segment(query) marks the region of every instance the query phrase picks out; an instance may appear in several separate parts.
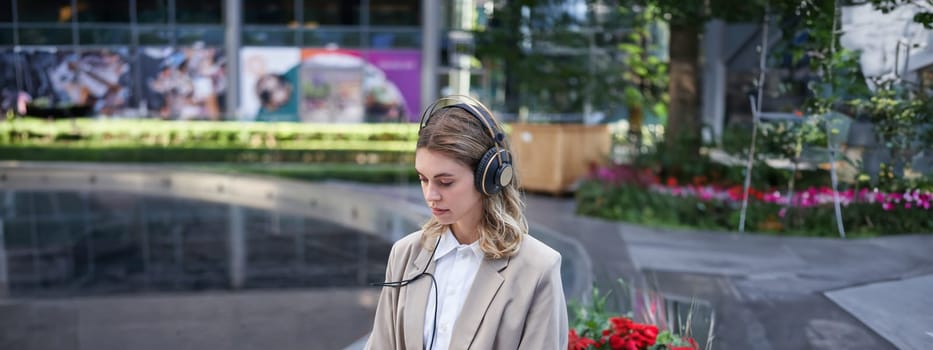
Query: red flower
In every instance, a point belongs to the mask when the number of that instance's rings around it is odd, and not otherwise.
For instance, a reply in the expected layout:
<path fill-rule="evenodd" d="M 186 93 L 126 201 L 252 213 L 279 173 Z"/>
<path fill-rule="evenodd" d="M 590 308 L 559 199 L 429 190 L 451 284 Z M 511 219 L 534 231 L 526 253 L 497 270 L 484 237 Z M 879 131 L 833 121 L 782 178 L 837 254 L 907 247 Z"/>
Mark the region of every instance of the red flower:
<path fill-rule="evenodd" d="M 631 337 L 637 341 L 640 347 L 647 347 L 655 344 L 656 338 L 657 338 L 658 330 L 656 326 L 650 325 L 636 324 L 636 328 Z"/>
<path fill-rule="evenodd" d="M 569 341 L 568 350 L 584 350 L 591 346 L 598 346 L 597 342 L 592 339 L 585 337 L 580 337 L 573 328 L 569 333 Z"/>
<path fill-rule="evenodd" d="M 610 319 L 610 329 L 603 331 L 602 341 L 607 344 L 614 350 L 643 350 L 655 344 L 658 331 L 656 326 L 637 323 L 626 317 L 614 317 Z"/>
<path fill-rule="evenodd" d="M 672 177 L 668 177 L 667 182 L 666 182 L 668 187 L 676 187 L 678 184 L 676 178 Z"/>

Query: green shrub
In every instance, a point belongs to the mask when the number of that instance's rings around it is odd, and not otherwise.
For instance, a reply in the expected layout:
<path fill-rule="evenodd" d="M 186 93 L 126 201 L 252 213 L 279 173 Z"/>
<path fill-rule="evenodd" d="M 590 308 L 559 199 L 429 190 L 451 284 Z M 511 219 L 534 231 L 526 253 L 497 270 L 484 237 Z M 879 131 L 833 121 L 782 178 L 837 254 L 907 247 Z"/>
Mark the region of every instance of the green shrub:
<path fill-rule="evenodd" d="M 417 138 L 417 124 L 314 124 L 136 120 L 104 120 L 48 121 L 27 119 L 0 122 L 0 159 L 13 160 L 121 162 L 258 162 L 345 163 L 362 164 L 411 162 Z"/>

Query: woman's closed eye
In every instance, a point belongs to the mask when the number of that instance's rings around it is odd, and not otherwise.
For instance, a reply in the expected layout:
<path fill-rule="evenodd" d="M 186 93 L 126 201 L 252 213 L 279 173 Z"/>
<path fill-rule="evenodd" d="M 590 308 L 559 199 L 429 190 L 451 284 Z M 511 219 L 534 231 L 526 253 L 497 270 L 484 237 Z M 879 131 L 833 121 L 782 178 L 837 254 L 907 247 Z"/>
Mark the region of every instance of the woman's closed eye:
<path fill-rule="evenodd" d="M 455 181 L 446 180 L 444 181 L 436 181 L 436 184 L 441 186 L 443 187 L 447 187 L 451 186 L 454 182 Z M 419 177 L 419 181 L 424 185 L 426 185 L 427 184 L 429 180 L 428 179 L 423 177 Z"/>

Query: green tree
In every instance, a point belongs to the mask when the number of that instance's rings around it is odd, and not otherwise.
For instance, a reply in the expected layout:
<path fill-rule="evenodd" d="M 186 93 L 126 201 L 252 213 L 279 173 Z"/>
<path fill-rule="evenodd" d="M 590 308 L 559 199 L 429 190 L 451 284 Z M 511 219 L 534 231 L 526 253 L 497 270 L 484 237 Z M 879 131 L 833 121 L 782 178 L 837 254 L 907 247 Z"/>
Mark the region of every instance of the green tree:
<path fill-rule="evenodd" d="M 807 55 L 816 62 L 810 66 L 817 68 L 822 61 L 837 59 L 828 56 L 829 48 L 839 41 L 832 28 L 836 23 L 838 6 L 870 3 L 879 10 L 888 11 L 914 3 L 910 0 L 718 0 L 696 1 L 664 0 L 586 0 L 589 8 L 615 8 L 607 15 L 590 13 L 584 17 L 576 16 L 567 10 L 566 1 L 548 0 L 508 0 L 498 2 L 488 29 L 477 33 L 477 55 L 495 69 L 505 72 L 505 83 L 507 110 L 516 111 L 522 106 L 533 105 L 538 111 L 569 113 L 582 111 L 584 105 L 609 106 L 625 104 L 632 85 L 632 64 L 620 64 L 633 51 L 630 38 L 634 14 L 651 12 L 651 18 L 662 19 L 668 23 L 670 35 L 668 49 L 667 82 L 668 114 L 666 136 L 669 145 L 682 145 L 686 154 L 697 153 L 700 138 L 699 93 L 699 51 L 704 24 L 713 19 L 721 19 L 727 22 L 761 22 L 767 10 L 776 19 L 785 35 L 806 31 L 810 38 L 800 51 L 799 55 Z M 926 11 L 916 15 L 914 20 L 929 27 L 933 21 L 933 13 Z"/>
<path fill-rule="evenodd" d="M 626 88 L 637 87 L 641 101 L 653 109 L 665 98 L 661 90 L 666 89 L 666 64 L 647 52 L 651 39 L 648 27 L 657 19 L 648 17 L 656 12 L 627 9 L 617 6 L 602 6 L 603 11 L 578 12 L 565 1 L 541 1 L 524 0 L 501 2 L 497 4 L 487 28 L 476 33 L 476 54 L 489 69 L 505 72 L 504 87 L 507 97 L 507 110 L 516 111 L 525 105 L 535 112 L 554 113 L 578 113 L 590 106 L 594 109 L 612 113 L 614 108 L 621 108 L 631 101 L 626 94 Z M 589 1 L 591 8 L 598 5 L 599 1 Z"/>

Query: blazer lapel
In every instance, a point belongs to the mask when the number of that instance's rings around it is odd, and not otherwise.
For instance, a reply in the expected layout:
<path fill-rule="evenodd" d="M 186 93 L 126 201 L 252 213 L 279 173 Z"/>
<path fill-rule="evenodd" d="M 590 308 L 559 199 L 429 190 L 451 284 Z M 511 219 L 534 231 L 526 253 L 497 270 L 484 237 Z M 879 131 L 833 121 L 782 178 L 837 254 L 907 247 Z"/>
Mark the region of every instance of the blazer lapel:
<path fill-rule="evenodd" d="M 407 288 L 405 300 L 404 323 L 405 349 L 423 349 L 423 334 L 425 311 L 429 293 L 432 285 L 431 278 L 427 276 L 424 276 L 402 288 Z M 416 259 L 412 262 L 410 270 L 403 278 L 408 279 L 413 278 L 422 272 L 423 267 L 430 263 L 431 252 L 422 249 Z M 435 264 L 430 264 L 427 271 L 429 273 L 433 273 L 435 269 Z"/>
<path fill-rule="evenodd" d="M 454 328 L 450 345 L 450 349 L 466 349 L 470 346 L 491 303 L 504 281 L 500 272 L 507 267 L 509 259 L 484 259 L 480 265 L 471 288 L 464 303 Z"/>

